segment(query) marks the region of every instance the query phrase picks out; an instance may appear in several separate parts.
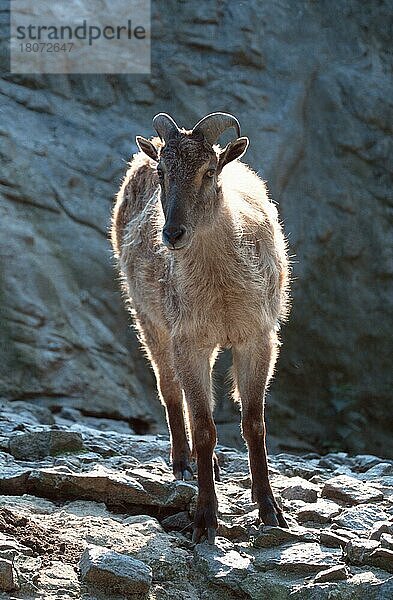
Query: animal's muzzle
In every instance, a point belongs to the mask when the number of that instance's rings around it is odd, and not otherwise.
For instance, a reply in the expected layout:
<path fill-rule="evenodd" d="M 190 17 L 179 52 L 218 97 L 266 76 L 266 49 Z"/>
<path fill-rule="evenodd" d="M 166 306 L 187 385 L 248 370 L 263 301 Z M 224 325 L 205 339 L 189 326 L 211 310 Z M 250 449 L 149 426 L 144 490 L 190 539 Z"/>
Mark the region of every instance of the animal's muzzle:
<path fill-rule="evenodd" d="M 162 238 L 163 242 L 168 248 L 173 249 L 179 249 L 183 247 L 186 236 L 187 231 L 185 226 L 182 225 L 178 226 L 167 226 L 163 228 Z"/>

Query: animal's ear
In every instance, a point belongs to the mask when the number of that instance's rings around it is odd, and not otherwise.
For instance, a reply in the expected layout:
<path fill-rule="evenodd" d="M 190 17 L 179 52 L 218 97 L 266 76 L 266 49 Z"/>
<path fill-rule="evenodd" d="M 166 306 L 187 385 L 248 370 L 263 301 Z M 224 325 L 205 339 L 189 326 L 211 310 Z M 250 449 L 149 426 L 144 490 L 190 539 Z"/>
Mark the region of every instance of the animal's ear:
<path fill-rule="evenodd" d="M 218 170 L 220 171 L 227 164 L 234 160 L 243 156 L 246 151 L 249 144 L 249 139 L 246 137 L 241 137 L 236 139 L 231 142 L 221 151 L 219 159 Z"/>
<path fill-rule="evenodd" d="M 136 142 L 140 150 L 155 161 L 158 161 L 158 152 L 155 146 L 148 140 L 141 136 L 136 136 Z"/>

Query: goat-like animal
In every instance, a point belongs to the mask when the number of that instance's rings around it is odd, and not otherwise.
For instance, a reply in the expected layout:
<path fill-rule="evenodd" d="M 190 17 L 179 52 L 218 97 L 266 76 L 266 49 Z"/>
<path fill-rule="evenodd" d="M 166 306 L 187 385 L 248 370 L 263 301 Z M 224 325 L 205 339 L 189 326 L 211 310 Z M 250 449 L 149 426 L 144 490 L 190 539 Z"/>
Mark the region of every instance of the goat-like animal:
<path fill-rule="evenodd" d="M 204 534 L 213 544 L 217 527 L 217 502 L 213 473 L 218 479 L 218 465 L 215 459 L 216 430 L 212 415 L 212 370 L 219 348 L 232 347 L 235 395 L 241 404 L 242 433 L 248 446 L 253 500 L 258 504 L 260 518 L 264 524 L 286 527 L 286 521 L 273 495 L 269 481 L 265 440 L 264 396 L 277 356 L 279 320 L 285 318 L 288 307 L 288 277 L 289 271 L 285 241 L 274 204 L 268 198 L 264 182 L 239 159 L 247 149 L 249 139 L 240 136 L 240 127 L 236 117 L 223 113 L 213 113 L 204 118 L 191 130 L 180 129 L 169 115 L 161 113 L 152 120 L 159 137 L 148 140 L 138 136 L 136 140 L 141 152 L 134 155 L 118 195 L 113 214 L 112 242 L 140 338 L 154 369 L 160 398 L 165 406 L 171 439 L 174 478 L 187 480 L 193 476 L 189 461 L 193 455 L 197 461 L 199 494 L 194 522 L 193 540 L 198 542 Z M 223 132 L 232 126 L 238 137 L 222 149 L 216 143 Z M 186 427 L 188 420 L 191 437 L 191 450 Z"/>

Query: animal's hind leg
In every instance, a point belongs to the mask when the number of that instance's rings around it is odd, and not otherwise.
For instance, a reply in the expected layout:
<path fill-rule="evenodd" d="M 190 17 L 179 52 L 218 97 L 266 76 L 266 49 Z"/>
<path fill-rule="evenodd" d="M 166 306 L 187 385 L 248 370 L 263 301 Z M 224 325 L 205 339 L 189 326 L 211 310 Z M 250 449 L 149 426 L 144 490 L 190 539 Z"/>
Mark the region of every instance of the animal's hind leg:
<path fill-rule="evenodd" d="M 252 481 L 252 499 L 259 504 L 259 515 L 262 522 L 267 525 L 287 527 L 286 521 L 274 497 L 269 480 L 266 447 L 266 433 L 264 417 L 264 402 L 265 390 L 275 361 L 277 340 L 275 334 L 267 333 L 244 343 L 233 346 L 233 358 L 235 382 L 240 396 L 242 412 L 242 433 L 248 447 L 250 468 Z"/>
<path fill-rule="evenodd" d="M 166 332 L 156 328 L 149 322 L 144 319 L 143 324 L 140 320 L 138 324 L 141 333 L 141 337 L 150 359 L 155 373 L 160 399 L 166 410 L 166 416 L 171 438 L 171 451 L 173 472 L 176 479 L 182 479 L 189 480 L 193 478 L 193 474 L 190 464 L 191 454 L 187 436 L 183 406 L 183 394 L 180 385 L 176 379 L 172 363 L 172 351 L 170 339 Z"/>

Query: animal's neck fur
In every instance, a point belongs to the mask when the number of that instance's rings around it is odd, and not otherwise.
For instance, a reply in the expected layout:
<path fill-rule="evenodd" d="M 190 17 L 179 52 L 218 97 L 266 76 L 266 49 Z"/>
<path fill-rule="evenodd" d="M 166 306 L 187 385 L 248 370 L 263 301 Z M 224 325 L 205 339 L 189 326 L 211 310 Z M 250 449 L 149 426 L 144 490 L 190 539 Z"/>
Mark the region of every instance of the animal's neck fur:
<path fill-rule="evenodd" d="M 202 283 L 207 280 L 211 283 L 222 281 L 233 269 L 234 261 L 236 261 L 236 248 L 239 229 L 230 210 L 224 203 L 220 202 L 216 213 L 211 222 L 196 231 L 189 246 L 184 249 L 173 253 L 173 262 L 174 272 L 180 277 L 185 276 L 189 278 L 191 274 L 195 283 Z"/>

